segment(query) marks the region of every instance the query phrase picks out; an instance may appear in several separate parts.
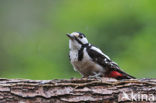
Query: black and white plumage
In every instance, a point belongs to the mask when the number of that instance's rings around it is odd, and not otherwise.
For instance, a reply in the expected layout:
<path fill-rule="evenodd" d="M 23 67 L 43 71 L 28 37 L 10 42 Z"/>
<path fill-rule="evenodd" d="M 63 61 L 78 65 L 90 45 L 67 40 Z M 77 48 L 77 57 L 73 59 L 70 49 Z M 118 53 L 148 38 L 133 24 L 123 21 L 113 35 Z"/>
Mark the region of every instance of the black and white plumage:
<path fill-rule="evenodd" d="M 101 77 L 110 77 L 118 79 L 130 79 L 135 77 L 129 75 L 121 70 L 118 65 L 114 62 L 98 48 L 94 46 L 91 45 L 88 41 L 86 37 L 83 33 L 78 32 L 74 32 L 70 34 L 68 34 L 66 35 L 70 38 L 69 43 L 70 52 L 69 53 L 70 61 L 73 66 L 75 71 L 77 71 L 84 77 L 96 77 L 94 78 Z"/>

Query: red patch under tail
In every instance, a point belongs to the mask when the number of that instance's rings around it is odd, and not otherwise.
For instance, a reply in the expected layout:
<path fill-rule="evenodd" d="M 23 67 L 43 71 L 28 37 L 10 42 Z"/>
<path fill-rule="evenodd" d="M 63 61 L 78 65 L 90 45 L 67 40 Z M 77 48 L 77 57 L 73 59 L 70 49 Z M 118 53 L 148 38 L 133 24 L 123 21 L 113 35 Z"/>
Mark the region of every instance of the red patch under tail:
<path fill-rule="evenodd" d="M 116 71 L 111 71 L 108 76 L 109 77 L 118 78 L 116 77 L 121 77 L 124 76 L 120 73 Z"/>

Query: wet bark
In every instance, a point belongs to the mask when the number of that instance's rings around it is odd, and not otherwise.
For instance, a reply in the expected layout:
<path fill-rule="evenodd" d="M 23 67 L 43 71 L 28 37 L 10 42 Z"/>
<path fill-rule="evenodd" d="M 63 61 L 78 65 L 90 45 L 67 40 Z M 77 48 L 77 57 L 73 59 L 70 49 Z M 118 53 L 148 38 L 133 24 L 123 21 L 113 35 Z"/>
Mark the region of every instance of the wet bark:
<path fill-rule="evenodd" d="M 15 79 L 0 79 L 0 103 L 74 103 L 72 102 L 78 103 L 82 103 L 80 102 L 87 103 L 116 103 L 121 102 L 127 103 L 125 102 L 131 103 L 129 102 L 136 103 L 147 103 L 147 101 L 149 101 L 156 102 L 156 79 L 140 79 L 126 80 L 118 81 L 114 79 L 104 78 L 102 78 L 97 80 L 95 79 L 79 79 L 59 80 L 35 80 Z M 154 95 L 154 100 L 153 98 Z"/>

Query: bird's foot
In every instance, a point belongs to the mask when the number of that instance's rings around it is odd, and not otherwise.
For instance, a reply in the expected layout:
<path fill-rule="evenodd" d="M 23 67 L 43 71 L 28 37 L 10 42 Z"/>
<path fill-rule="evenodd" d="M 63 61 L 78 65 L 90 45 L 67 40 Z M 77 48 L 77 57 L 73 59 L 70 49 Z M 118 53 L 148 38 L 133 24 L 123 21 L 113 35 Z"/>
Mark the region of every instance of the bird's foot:
<path fill-rule="evenodd" d="M 94 75 L 89 76 L 89 78 L 94 79 L 100 79 L 101 77 L 101 73 L 98 73 L 94 72 Z"/>
<path fill-rule="evenodd" d="M 92 75 L 94 76 L 89 76 L 88 79 L 93 79 L 100 80 L 101 82 L 101 77 L 96 75 Z"/>

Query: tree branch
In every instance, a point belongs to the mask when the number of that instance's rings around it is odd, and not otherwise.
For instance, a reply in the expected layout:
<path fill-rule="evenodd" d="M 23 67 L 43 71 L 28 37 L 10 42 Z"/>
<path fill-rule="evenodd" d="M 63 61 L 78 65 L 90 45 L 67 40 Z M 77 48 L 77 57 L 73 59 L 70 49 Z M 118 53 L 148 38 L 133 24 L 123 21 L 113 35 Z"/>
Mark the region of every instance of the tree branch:
<path fill-rule="evenodd" d="M 151 101 L 154 102 L 156 98 L 152 96 L 156 96 L 156 79 L 139 79 L 130 80 L 118 81 L 114 79 L 106 78 L 101 78 L 100 80 L 92 79 L 87 79 L 83 78 L 85 79 L 80 79 L 60 80 L 34 80 L 14 79 L 0 79 L 0 103 L 61 103 L 72 102 L 70 103 L 76 102 L 74 103 L 87 102 L 92 103 L 96 102 L 109 103 L 128 102 L 139 103 L 137 102 L 143 103 L 147 103 L 147 101 Z"/>

